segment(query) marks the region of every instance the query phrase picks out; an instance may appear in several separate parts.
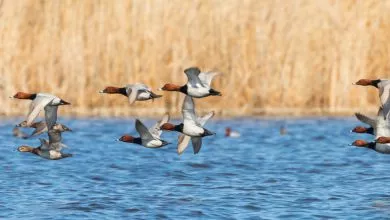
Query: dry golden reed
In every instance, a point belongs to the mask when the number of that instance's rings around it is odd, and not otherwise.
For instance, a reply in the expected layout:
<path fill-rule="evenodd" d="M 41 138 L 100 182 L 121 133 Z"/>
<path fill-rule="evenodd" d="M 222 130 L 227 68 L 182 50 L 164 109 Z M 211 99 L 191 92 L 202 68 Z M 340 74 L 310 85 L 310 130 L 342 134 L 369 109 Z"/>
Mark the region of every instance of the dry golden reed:
<path fill-rule="evenodd" d="M 199 66 L 202 70 L 218 70 L 224 74 L 215 79 L 214 87 L 223 93 L 223 97 L 209 97 L 197 101 L 198 112 L 214 110 L 221 116 L 264 115 L 350 114 L 354 111 L 375 112 L 378 105 L 377 92 L 372 88 L 355 87 L 350 84 L 362 77 L 373 78 L 390 77 L 390 1 L 324 0 L 136 0 L 129 1 L 88 0 L 3 0 L 0 4 L 0 104 L 0 115 L 26 115 L 28 102 L 11 100 L 7 97 L 18 91 L 33 92 L 42 91 L 56 94 L 74 105 L 61 108 L 61 114 L 87 116 L 117 116 L 132 115 L 157 116 L 165 112 L 179 115 L 183 94 L 163 92 L 163 98 L 150 102 L 139 102 L 130 107 L 125 98 L 117 95 L 102 95 L 97 92 L 108 85 L 118 86 L 136 82 L 143 82 L 156 89 L 168 82 L 183 84 L 187 81 L 182 71 L 189 66 Z"/>

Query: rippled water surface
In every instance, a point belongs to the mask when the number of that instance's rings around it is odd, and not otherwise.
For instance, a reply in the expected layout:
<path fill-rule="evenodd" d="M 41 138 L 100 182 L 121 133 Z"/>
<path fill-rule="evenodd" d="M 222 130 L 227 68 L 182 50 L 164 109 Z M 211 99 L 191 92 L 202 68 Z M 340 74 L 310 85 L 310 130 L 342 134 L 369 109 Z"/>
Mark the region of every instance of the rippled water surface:
<path fill-rule="evenodd" d="M 16 147 L 23 144 L 34 146 L 40 145 L 37 138 L 26 140 L 14 138 L 11 134 L 12 126 L 21 119 L 0 120 L 1 153 L 0 158 L 0 219 L 206 219 L 334 219 L 370 219 L 387 218 L 390 214 L 390 155 L 383 155 L 367 149 L 359 149 L 348 146 L 355 138 L 372 139 L 369 135 L 350 134 L 349 130 L 359 123 L 354 119 L 323 118 L 278 120 L 265 120 L 246 118 L 233 120 L 213 120 L 207 127 L 218 134 L 214 137 L 206 137 L 200 154 L 194 156 L 190 147 L 181 157 L 176 154 L 176 143 L 160 149 L 149 149 L 136 145 L 114 141 L 124 133 L 135 133 L 132 119 L 65 119 L 61 121 L 75 131 L 63 134 L 64 142 L 70 147 L 64 150 L 75 156 L 57 161 L 45 160 L 34 155 L 17 152 Z M 241 132 L 241 138 L 224 138 L 224 129 L 227 125 Z M 176 133 L 164 133 L 164 139 L 175 143 L 177 138 Z M 279 136 L 279 126 L 286 124 L 288 135 Z M 144 120 L 148 126 L 153 124 L 153 120 Z"/>

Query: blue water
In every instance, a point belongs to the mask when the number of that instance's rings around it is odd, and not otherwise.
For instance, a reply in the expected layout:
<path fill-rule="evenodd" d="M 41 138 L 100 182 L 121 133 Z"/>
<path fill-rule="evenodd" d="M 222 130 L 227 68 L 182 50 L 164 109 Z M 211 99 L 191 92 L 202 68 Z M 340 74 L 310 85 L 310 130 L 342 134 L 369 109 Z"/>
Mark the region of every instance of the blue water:
<path fill-rule="evenodd" d="M 65 119 L 61 121 L 73 129 L 74 133 L 63 133 L 64 142 L 70 147 L 64 151 L 74 153 L 74 157 L 56 161 L 46 160 L 31 154 L 16 152 L 16 147 L 23 144 L 39 146 L 39 139 L 23 140 L 11 136 L 12 126 L 21 119 L 0 120 L 1 165 L 0 180 L 0 219 L 204 219 L 363 219 L 387 218 L 390 213 L 390 156 L 377 153 L 368 149 L 360 149 L 348 146 L 355 138 L 372 139 L 369 135 L 350 134 L 349 130 L 359 123 L 354 119 L 323 118 L 280 120 L 265 120 L 247 118 L 234 120 L 213 120 L 205 127 L 217 132 L 217 136 L 205 138 L 201 152 L 194 156 L 190 147 L 181 157 L 176 154 L 175 143 L 159 149 L 149 149 L 136 145 L 114 141 L 124 133 L 134 133 L 134 119 Z M 240 138 L 225 138 L 223 134 L 227 125 L 242 133 Z M 177 133 L 164 133 L 164 139 L 174 143 L 177 139 Z M 288 135 L 279 136 L 279 126 L 286 124 Z M 153 124 L 153 120 L 144 120 L 147 125 Z"/>

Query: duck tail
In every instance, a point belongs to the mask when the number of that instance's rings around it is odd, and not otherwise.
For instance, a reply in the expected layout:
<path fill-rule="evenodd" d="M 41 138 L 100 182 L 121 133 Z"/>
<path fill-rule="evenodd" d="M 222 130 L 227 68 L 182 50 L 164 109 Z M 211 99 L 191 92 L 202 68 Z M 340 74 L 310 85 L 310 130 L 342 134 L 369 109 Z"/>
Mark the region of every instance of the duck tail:
<path fill-rule="evenodd" d="M 213 89 L 210 89 L 209 91 L 210 95 L 215 96 L 222 96 L 222 94 L 220 92 Z"/>
<path fill-rule="evenodd" d="M 203 136 L 211 136 L 217 134 L 214 132 L 212 132 L 204 128 L 204 132 Z"/>
<path fill-rule="evenodd" d="M 160 98 L 164 95 L 159 95 L 152 92 L 150 92 L 150 95 L 153 100 L 157 98 Z"/>

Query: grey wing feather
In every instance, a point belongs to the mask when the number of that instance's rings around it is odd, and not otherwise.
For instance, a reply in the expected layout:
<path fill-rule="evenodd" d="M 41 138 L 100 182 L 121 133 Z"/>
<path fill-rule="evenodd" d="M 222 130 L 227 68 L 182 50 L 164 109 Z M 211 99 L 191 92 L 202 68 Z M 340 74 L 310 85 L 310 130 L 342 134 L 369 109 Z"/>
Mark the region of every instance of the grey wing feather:
<path fill-rule="evenodd" d="M 215 76 L 221 74 L 218 72 L 203 72 L 199 74 L 199 79 L 201 80 L 202 84 L 210 87 L 212 81 Z"/>
<path fill-rule="evenodd" d="M 135 127 L 138 133 L 139 133 L 142 140 L 149 141 L 155 139 L 152 135 L 147 128 L 140 120 L 136 119 L 136 123 Z"/>
<path fill-rule="evenodd" d="M 202 138 L 200 137 L 193 137 L 191 138 L 193 147 L 194 153 L 195 154 L 199 153 L 200 150 L 202 145 Z"/>
<path fill-rule="evenodd" d="M 47 105 L 44 109 L 45 109 L 45 119 L 48 130 L 49 130 L 55 125 L 57 120 L 57 116 L 58 106 L 51 106 Z"/>
<path fill-rule="evenodd" d="M 200 71 L 200 69 L 196 67 L 191 67 L 193 68 L 189 68 L 184 71 L 188 78 L 188 81 L 190 85 L 194 87 L 203 86 L 202 82 L 199 77 Z"/>
<path fill-rule="evenodd" d="M 33 101 L 30 106 L 30 111 L 27 117 L 27 126 L 30 126 L 36 117 L 37 117 L 41 110 L 45 108 L 55 97 L 49 96 L 37 96 Z"/>
<path fill-rule="evenodd" d="M 154 126 L 149 129 L 149 131 L 154 137 L 159 138 L 161 136 L 162 132 L 162 130 L 160 128 L 163 124 L 168 122 L 170 118 L 171 117 L 167 114 L 165 114 L 161 120 L 157 122 Z"/>
<path fill-rule="evenodd" d="M 371 126 L 372 127 L 376 127 L 376 120 L 369 117 L 360 113 L 355 113 L 356 118 L 360 121 Z"/>
<path fill-rule="evenodd" d="M 208 120 L 212 118 L 215 114 L 213 110 L 212 112 L 210 112 L 207 114 L 201 117 L 198 117 L 197 122 L 198 120 L 198 123 L 202 126 L 204 126 Z"/>
<path fill-rule="evenodd" d="M 39 122 L 37 126 L 33 132 L 30 136 L 34 136 L 39 135 L 43 133 L 48 130 L 45 122 Z"/>
<path fill-rule="evenodd" d="M 144 84 L 140 83 L 136 83 L 136 84 L 126 86 L 126 90 L 128 95 L 130 105 L 131 104 L 133 104 L 137 99 L 138 94 L 141 92 L 150 92 L 150 88 L 148 87 Z"/>
<path fill-rule="evenodd" d="M 180 135 L 179 135 L 177 151 L 179 155 L 183 153 L 188 146 L 189 143 L 192 137 L 182 134 Z M 213 117 L 215 113 L 213 112 L 211 112 L 201 117 L 198 117 L 198 121 L 197 122 L 202 126 L 204 126 L 209 119 Z M 198 147 L 193 145 L 194 151 L 195 153 L 195 149 L 198 149 Z M 197 142 L 196 140 L 195 142 Z M 194 145 L 194 142 L 193 143 Z M 199 148 L 200 150 L 200 147 Z"/>
<path fill-rule="evenodd" d="M 182 108 L 183 121 L 193 122 L 196 123 L 197 119 L 195 113 L 195 106 L 192 97 L 191 97 L 187 95 L 184 100 Z"/>
<path fill-rule="evenodd" d="M 178 143 L 177 152 L 180 156 L 183 153 L 188 146 L 189 143 L 191 139 L 191 137 L 183 134 L 180 134 L 178 139 Z"/>

